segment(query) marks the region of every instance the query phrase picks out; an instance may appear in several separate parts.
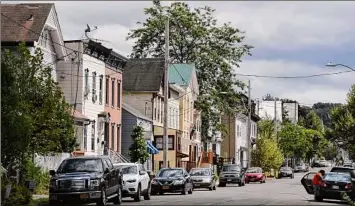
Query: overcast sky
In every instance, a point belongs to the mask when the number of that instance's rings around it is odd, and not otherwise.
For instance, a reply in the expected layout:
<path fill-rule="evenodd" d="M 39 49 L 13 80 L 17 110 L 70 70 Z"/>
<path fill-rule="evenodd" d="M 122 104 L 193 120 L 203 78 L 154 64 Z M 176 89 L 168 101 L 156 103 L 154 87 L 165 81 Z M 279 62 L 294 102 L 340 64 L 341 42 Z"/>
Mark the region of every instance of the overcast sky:
<path fill-rule="evenodd" d="M 216 9 L 216 17 L 221 23 L 230 21 L 233 25 L 246 32 L 246 42 L 255 47 L 252 51 L 253 55 L 244 59 L 241 67 L 237 69 L 236 73 L 276 76 L 310 75 L 315 74 L 342 71 L 346 68 L 329 68 L 324 66 L 329 61 L 345 64 L 355 68 L 355 2 L 305 2 L 282 2 L 278 1 L 272 2 L 211 1 L 189 1 L 191 7 L 209 5 Z M 75 2 L 55 1 L 56 7 L 65 40 L 82 38 L 87 24 L 99 27 L 96 31 L 92 33 L 92 37 L 109 41 L 109 46 L 126 55 L 130 52 L 133 43 L 125 41 L 129 29 L 136 28 L 136 21 L 143 21 L 145 17 L 143 9 L 151 5 L 151 1 L 110 1 L 106 2 L 80 1 Z M 304 104 L 312 104 L 316 102 L 345 102 L 346 95 L 351 85 L 355 83 L 355 72 L 331 76 L 303 79 L 272 79 L 251 77 L 252 91 L 253 98 L 260 98 L 268 93 L 277 97 L 294 99 Z M 239 78 L 246 80 L 245 76 Z"/>

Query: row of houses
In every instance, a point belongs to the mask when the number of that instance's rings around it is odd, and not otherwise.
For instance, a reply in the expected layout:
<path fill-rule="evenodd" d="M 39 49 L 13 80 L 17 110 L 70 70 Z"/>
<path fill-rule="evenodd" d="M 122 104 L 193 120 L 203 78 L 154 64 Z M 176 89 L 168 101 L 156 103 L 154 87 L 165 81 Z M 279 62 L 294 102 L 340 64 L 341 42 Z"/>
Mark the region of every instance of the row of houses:
<path fill-rule="evenodd" d="M 44 55 L 43 64 L 53 68 L 53 77 L 62 89 L 66 101 L 73 106 L 73 116 L 76 127 L 76 138 L 78 145 L 74 155 L 96 155 L 107 154 L 128 157 L 128 149 L 132 143 L 131 134 L 134 126 L 138 125 L 144 128 L 144 135 L 152 157 L 147 163 L 148 170 L 158 171 L 163 165 L 163 140 L 164 98 L 168 99 L 168 166 L 173 167 L 195 167 L 202 150 L 212 151 L 215 155 L 232 157 L 239 163 L 246 166 L 247 158 L 247 114 L 238 114 L 221 117 L 221 122 L 229 128 L 229 133 L 219 133 L 208 143 L 201 143 L 201 113 L 193 107 L 199 93 L 199 88 L 194 64 L 174 64 L 170 65 L 168 78 L 164 76 L 165 59 L 156 58 L 129 59 L 100 43 L 89 39 L 83 40 L 64 40 L 54 4 L 43 3 L 39 4 L 26 3 L 28 4 L 2 4 L 1 8 L 3 16 L 1 20 L 1 42 L 3 48 L 12 48 L 24 41 L 33 53 L 36 48 L 40 48 Z M 253 106 L 251 134 L 254 141 L 258 133 L 256 123 L 260 119 L 255 113 L 255 106 Z M 169 82 L 169 92 L 168 98 L 163 96 L 165 77 Z"/>

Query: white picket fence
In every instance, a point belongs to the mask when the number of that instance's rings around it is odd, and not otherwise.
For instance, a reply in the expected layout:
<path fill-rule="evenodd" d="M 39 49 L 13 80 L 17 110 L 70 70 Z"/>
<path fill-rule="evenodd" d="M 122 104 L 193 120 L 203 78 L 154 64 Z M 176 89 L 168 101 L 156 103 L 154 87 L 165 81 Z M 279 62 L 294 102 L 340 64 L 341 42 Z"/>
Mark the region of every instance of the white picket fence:
<path fill-rule="evenodd" d="M 35 164 L 40 167 L 44 170 L 56 170 L 64 159 L 68 158 L 71 156 L 70 153 L 56 153 L 56 154 L 44 156 L 36 155 L 35 158 Z"/>

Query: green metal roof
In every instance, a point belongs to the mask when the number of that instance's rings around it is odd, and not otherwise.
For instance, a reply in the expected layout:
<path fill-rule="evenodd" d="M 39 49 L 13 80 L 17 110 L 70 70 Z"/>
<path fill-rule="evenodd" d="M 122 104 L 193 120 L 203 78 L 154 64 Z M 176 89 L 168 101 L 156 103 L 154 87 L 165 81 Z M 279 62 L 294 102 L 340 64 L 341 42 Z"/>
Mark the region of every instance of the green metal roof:
<path fill-rule="evenodd" d="M 169 83 L 173 83 L 177 84 L 181 86 L 187 86 L 189 83 L 191 79 L 192 75 L 195 70 L 195 65 L 193 64 L 171 64 L 169 68 Z"/>

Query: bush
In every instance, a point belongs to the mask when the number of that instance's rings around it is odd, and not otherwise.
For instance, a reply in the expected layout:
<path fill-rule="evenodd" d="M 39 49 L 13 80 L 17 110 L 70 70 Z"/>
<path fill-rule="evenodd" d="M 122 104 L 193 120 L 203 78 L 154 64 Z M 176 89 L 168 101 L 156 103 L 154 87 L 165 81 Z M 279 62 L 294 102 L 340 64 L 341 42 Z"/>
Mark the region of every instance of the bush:
<path fill-rule="evenodd" d="M 48 171 L 44 171 L 39 167 L 35 165 L 32 161 L 28 161 L 26 165 L 26 179 L 35 181 L 36 185 L 34 193 L 37 194 L 48 194 L 49 190 L 49 188 L 50 176 Z"/>
<path fill-rule="evenodd" d="M 18 185 L 14 185 L 14 183 L 11 188 L 11 190 L 9 198 L 5 200 L 5 199 L 2 198 L 2 202 L 4 206 L 14 206 L 27 205 L 29 204 L 31 200 L 31 196 L 30 192 L 26 187 Z M 5 193 L 5 189 L 6 185 L 4 184 L 2 184 L 2 197 Z"/>

